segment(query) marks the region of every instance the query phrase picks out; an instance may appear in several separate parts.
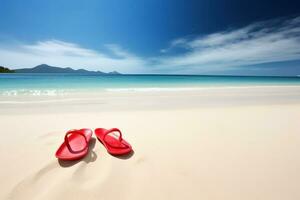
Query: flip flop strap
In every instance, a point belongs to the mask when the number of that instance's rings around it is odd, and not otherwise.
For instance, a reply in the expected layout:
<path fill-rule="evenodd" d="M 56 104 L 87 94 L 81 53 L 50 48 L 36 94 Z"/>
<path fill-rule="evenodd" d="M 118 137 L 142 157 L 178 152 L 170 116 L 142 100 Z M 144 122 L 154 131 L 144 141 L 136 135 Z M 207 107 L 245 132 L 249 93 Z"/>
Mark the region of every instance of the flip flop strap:
<path fill-rule="evenodd" d="M 104 133 L 103 140 L 105 144 L 104 144 L 105 146 L 108 145 L 115 148 L 125 148 L 123 147 L 116 147 L 111 145 L 107 142 L 105 140 L 106 136 L 110 133 L 114 132 L 118 132 L 119 134 L 119 142 L 121 143 L 122 141 L 123 140 L 121 131 L 117 128 L 113 128 L 108 130 Z M 123 143 L 121 144 L 126 145 L 124 146 L 129 147 L 127 144 Z"/>
<path fill-rule="evenodd" d="M 83 133 L 78 130 L 71 130 L 67 132 L 64 138 L 65 143 L 70 152 L 74 153 L 78 153 L 83 151 L 88 148 L 88 142 L 86 137 L 84 133 Z M 84 139 L 85 143 L 85 147 L 83 149 L 79 150 L 74 150 L 72 149 L 68 139 L 68 136 L 72 134 L 76 134 L 81 135 Z"/>
<path fill-rule="evenodd" d="M 106 136 L 110 133 L 114 132 L 118 132 L 119 134 L 119 139 L 120 143 L 123 139 L 122 140 L 122 135 L 121 131 L 117 128 L 113 128 L 108 130 L 104 133 L 103 140 L 105 141 Z"/>

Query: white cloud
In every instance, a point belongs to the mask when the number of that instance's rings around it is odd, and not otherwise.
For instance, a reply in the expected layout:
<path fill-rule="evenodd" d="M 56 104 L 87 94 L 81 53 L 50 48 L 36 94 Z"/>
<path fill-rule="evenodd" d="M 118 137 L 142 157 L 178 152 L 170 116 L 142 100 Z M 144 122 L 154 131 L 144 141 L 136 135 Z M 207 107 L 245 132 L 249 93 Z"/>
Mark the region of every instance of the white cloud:
<path fill-rule="evenodd" d="M 126 50 L 120 46 L 115 44 L 109 44 L 105 45 L 108 51 L 106 52 L 85 48 L 77 44 L 56 40 L 41 41 L 31 44 L 15 43 L 9 47 L 0 44 L 0 64 L 10 67 L 32 67 L 42 63 L 46 63 L 50 65 L 63 67 L 82 68 L 107 71 L 117 70 L 123 73 L 213 73 L 229 70 L 241 68 L 239 67 L 268 63 L 285 61 L 300 60 L 300 17 L 289 19 L 279 19 L 254 23 L 242 28 L 229 30 L 193 38 L 189 37 L 181 38 L 171 41 L 169 47 L 160 50 L 161 55 L 149 58 L 143 58 Z M 174 54 L 174 50 L 180 48 L 182 53 Z"/>
<path fill-rule="evenodd" d="M 108 47 L 116 57 L 110 56 L 106 54 L 93 50 L 81 47 L 77 44 L 69 43 L 57 40 L 50 40 L 29 44 L 19 44 L 9 48 L 5 47 L 0 48 L 0 56 L 1 64 L 7 66 L 13 66 L 17 68 L 32 67 L 42 63 L 46 63 L 50 65 L 63 67 L 82 68 L 93 70 L 97 70 L 110 71 L 115 70 L 128 73 L 140 73 L 144 72 L 143 66 L 145 66 L 144 60 L 127 52 L 117 45 L 108 45 Z"/>
<path fill-rule="evenodd" d="M 277 20 L 255 23 L 243 28 L 216 33 L 188 40 L 184 38 L 175 40 L 171 43 L 169 48 L 185 48 L 187 53 L 185 53 L 174 56 L 169 56 L 159 59 L 158 62 L 161 66 L 165 66 L 165 71 L 174 71 L 186 73 L 199 73 L 207 71 L 214 71 L 230 69 L 242 66 L 267 63 L 282 61 L 300 60 L 300 17 L 287 20 Z"/>
<path fill-rule="evenodd" d="M 161 49 L 160 51 L 161 53 L 165 53 L 169 52 L 172 48 L 177 47 L 185 47 L 187 42 L 189 41 L 185 38 L 179 38 L 174 40 L 173 40 L 168 48 Z"/>

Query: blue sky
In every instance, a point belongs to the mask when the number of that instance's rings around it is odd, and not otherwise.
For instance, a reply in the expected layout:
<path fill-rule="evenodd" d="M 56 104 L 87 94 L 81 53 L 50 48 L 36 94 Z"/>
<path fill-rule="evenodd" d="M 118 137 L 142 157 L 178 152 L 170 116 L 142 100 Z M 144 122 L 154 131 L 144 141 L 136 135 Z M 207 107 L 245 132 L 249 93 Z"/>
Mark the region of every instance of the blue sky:
<path fill-rule="evenodd" d="M 94 70 L 110 71 L 115 70 L 125 73 L 156 73 L 179 74 L 230 74 L 253 75 L 300 75 L 300 3 L 296 1 L 283 1 L 255 0 L 251 1 L 229 0 L 150 0 L 146 1 L 136 0 L 124 0 L 120 1 L 112 0 L 91 0 L 87 1 L 69 0 L 60 1 L 56 0 L 47 1 L 43 0 L 0 0 L 0 65 L 15 68 L 32 67 L 42 63 L 64 67 L 83 68 Z"/>

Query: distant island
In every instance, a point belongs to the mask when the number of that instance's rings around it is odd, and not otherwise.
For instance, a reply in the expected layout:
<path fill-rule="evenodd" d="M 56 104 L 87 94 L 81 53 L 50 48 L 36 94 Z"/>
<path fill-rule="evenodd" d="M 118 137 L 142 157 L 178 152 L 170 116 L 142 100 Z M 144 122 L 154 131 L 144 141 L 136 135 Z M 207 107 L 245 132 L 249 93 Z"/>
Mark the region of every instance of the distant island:
<path fill-rule="evenodd" d="M 0 73 L 13 73 L 16 71 L 13 70 L 9 70 L 11 69 L 1 66 L 0 67 Z"/>
<path fill-rule="evenodd" d="M 77 73 L 96 74 L 109 75 L 113 75 L 122 74 L 116 71 L 109 72 L 107 73 L 99 71 L 91 71 L 83 69 L 80 69 L 76 70 L 69 67 L 65 68 L 50 66 L 46 64 L 42 64 L 32 68 L 25 68 L 12 70 L 8 68 L 0 66 L 0 73 Z"/>

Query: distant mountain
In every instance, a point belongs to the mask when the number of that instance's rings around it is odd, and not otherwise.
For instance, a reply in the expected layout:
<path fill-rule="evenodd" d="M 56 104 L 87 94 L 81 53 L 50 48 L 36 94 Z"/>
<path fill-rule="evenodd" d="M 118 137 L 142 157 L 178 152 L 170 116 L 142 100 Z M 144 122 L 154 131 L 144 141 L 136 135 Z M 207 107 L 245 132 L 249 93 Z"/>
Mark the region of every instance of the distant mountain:
<path fill-rule="evenodd" d="M 111 71 L 113 72 L 109 72 L 108 74 L 115 75 L 122 74 L 116 71 Z"/>
<path fill-rule="evenodd" d="M 48 64 L 42 64 L 32 68 L 28 68 L 18 69 L 14 70 L 14 72 L 19 73 L 87 73 L 92 74 L 90 73 L 97 74 L 101 74 L 106 75 L 104 74 L 109 74 L 113 75 L 120 74 L 119 72 L 115 71 L 107 73 L 99 71 L 89 71 L 84 69 L 80 69 L 76 70 L 68 67 L 66 68 L 57 67 L 46 65 Z"/>

